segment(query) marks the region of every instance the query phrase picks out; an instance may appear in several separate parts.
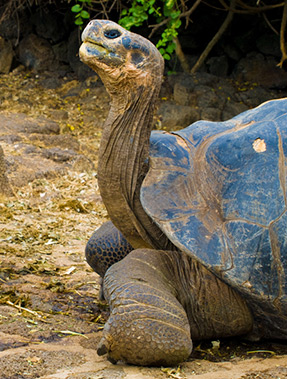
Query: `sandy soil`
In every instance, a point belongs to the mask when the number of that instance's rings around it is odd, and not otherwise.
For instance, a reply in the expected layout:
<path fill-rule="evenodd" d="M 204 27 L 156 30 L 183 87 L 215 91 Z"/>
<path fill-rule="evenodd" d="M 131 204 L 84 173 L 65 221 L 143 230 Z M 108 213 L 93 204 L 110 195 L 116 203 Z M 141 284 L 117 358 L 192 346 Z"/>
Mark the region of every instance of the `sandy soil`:
<path fill-rule="evenodd" d="M 190 359 L 176 368 L 145 368 L 121 364 L 113 365 L 103 357 L 98 357 L 95 350 L 101 335 L 101 330 L 108 316 L 107 304 L 98 300 L 99 278 L 87 265 L 84 258 L 84 250 L 87 239 L 98 226 L 108 218 L 98 192 L 95 172 L 68 171 L 64 176 L 48 179 L 38 179 L 26 186 L 15 190 L 15 197 L 0 199 L 0 379 L 65 379 L 162 378 L 247 379 L 255 378 L 270 379 L 287 378 L 287 345 L 272 341 L 253 344 L 236 340 L 208 341 L 196 346 Z M 86 154 L 96 163 L 96 153 L 99 141 L 101 123 L 107 112 L 108 98 L 104 91 L 91 83 L 80 84 L 76 81 L 67 81 L 56 89 L 43 89 L 40 77 L 31 77 L 26 72 L 17 76 L 3 75 L 0 84 L 0 112 L 21 112 L 31 115 L 44 115 L 59 122 L 63 133 L 73 134 L 79 140 Z"/>

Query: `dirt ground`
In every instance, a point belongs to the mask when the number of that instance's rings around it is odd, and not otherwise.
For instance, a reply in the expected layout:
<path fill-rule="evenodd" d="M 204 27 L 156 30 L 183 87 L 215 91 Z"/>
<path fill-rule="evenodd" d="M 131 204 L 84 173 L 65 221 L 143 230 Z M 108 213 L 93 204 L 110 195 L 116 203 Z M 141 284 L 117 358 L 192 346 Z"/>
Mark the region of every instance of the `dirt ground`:
<path fill-rule="evenodd" d="M 274 340 L 257 343 L 235 340 L 209 341 L 196 345 L 191 358 L 176 368 L 155 368 L 130 366 L 123 364 L 114 365 L 96 354 L 96 346 L 101 337 L 101 330 L 108 316 L 108 305 L 98 299 L 100 285 L 99 278 L 86 264 L 84 256 L 85 245 L 92 232 L 106 220 L 107 216 L 97 188 L 96 172 L 67 171 L 64 175 L 48 179 L 40 178 L 24 187 L 15 188 L 15 197 L 0 199 L 0 379 L 74 379 L 153 378 L 250 379 L 256 378 L 269 379 L 287 378 L 287 345 Z M 33 75 L 23 72 L 18 74 L 2 75 L 0 82 L 0 113 L 20 112 L 34 116 L 43 115 L 60 123 L 62 133 L 70 133 L 79 140 L 86 154 L 96 163 L 101 124 L 106 115 L 108 107 L 108 97 L 101 87 L 97 86 L 96 79 L 81 84 L 75 80 L 68 80 L 53 84 L 53 77 Z"/>

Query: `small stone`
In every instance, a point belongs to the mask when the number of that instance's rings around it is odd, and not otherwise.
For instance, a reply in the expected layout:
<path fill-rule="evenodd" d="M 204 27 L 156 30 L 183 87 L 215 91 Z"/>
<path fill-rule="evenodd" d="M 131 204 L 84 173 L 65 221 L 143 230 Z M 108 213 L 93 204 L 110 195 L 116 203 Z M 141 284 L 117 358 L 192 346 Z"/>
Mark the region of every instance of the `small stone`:
<path fill-rule="evenodd" d="M 2 148 L 0 145 L 0 194 L 2 195 L 9 196 L 13 196 L 14 194 L 7 177 L 6 172 L 6 163 L 4 157 L 4 153 Z"/>
<path fill-rule="evenodd" d="M 211 57 L 207 62 L 207 64 L 209 68 L 209 72 L 213 75 L 220 77 L 227 77 L 228 73 L 229 66 L 228 63 L 228 58 L 225 56 L 221 56 L 217 57 Z"/>
<path fill-rule="evenodd" d="M 176 129 L 185 127 L 198 120 L 199 118 L 199 114 L 198 110 L 188 106 L 181 105 L 177 105 L 168 101 L 164 101 L 161 105 L 158 111 L 158 114 L 161 120 L 161 128 L 166 129 Z"/>
<path fill-rule="evenodd" d="M 24 38 L 20 43 L 19 48 L 19 59 L 22 64 L 26 67 L 38 71 L 42 71 L 50 69 L 50 70 L 54 68 L 55 61 L 55 57 L 51 46 L 48 41 L 33 34 L 30 34 Z"/>
<path fill-rule="evenodd" d="M 5 74 L 9 73 L 11 68 L 13 57 L 13 51 L 11 42 L 6 40 L 0 36 L 0 73 L 4 73 Z"/>
<path fill-rule="evenodd" d="M 179 105 L 187 106 L 196 105 L 196 97 L 194 94 L 193 90 L 194 89 L 189 86 L 182 83 L 175 83 L 174 90 L 174 101 Z"/>
<path fill-rule="evenodd" d="M 255 83 L 263 87 L 271 89 L 285 89 L 287 85 L 287 73 L 283 70 L 277 67 L 278 62 L 275 58 L 271 57 L 265 57 L 261 54 L 250 53 L 247 57 L 240 60 L 235 69 L 233 73 L 235 80 L 242 82 Z"/>

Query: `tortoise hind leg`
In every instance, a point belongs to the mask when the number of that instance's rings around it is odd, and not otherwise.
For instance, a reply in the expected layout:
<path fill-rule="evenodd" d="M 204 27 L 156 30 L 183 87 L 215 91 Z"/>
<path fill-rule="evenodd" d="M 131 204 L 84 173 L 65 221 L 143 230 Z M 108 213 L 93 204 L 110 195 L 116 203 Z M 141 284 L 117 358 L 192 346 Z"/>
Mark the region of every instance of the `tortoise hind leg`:
<path fill-rule="evenodd" d="M 178 299 L 183 306 L 187 313 L 190 325 L 192 340 L 198 340 L 246 335 L 252 330 L 253 324 L 253 317 L 245 301 L 239 293 L 235 291 L 232 287 L 221 280 L 197 261 L 183 254 L 181 254 L 181 261 L 177 260 L 177 266 L 174 268 L 176 272 L 175 276 L 179 276 L 183 279 L 179 283 Z"/>
<path fill-rule="evenodd" d="M 115 227 L 111 221 L 108 221 L 93 233 L 88 242 L 85 249 L 86 260 L 93 270 L 102 277 L 104 277 L 105 273 L 110 266 L 124 258 L 133 249 L 132 247 L 119 230 Z"/>

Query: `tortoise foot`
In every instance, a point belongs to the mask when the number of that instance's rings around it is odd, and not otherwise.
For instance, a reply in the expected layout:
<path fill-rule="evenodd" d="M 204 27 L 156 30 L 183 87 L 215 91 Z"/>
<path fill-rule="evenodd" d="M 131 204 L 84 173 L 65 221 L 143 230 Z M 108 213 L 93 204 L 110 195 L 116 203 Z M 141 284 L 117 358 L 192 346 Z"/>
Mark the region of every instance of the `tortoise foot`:
<path fill-rule="evenodd" d="M 173 366 L 187 359 L 191 353 L 192 347 L 191 339 L 185 331 L 171 325 L 167 325 L 165 321 L 146 319 L 138 319 L 127 321 L 124 316 L 122 319 L 118 314 L 113 314 L 106 325 L 103 336 L 98 347 L 97 353 L 100 355 L 108 354 L 108 358 L 113 364 L 119 361 L 123 361 L 130 364 L 149 366 Z"/>

